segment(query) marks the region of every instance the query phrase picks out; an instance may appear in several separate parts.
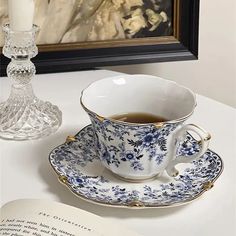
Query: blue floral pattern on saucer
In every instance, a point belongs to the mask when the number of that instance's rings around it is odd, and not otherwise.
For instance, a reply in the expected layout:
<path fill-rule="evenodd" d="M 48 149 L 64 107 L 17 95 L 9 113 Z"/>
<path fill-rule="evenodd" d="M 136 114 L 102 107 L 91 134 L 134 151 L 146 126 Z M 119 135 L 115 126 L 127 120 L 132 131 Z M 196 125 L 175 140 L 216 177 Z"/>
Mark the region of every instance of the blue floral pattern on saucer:
<path fill-rule="evenodd" d="M 178 166 L 180 173 L 177 177 L 172 178 L 165 174 L 154 180 L 141 183 L 130 183 L 122 181 L 116 177 L 102 165 L 98 157 L 95 146 L 95 140 L 93 128 L 90 124 L 82 130 L 75 136 L 75 140 L 68 142 L 57 147 L 50 153 L 49 160 L 53 168 L 70 190 L 83 199 L 108 206 L 127 207 L 139 208 L 148 207 L 163 207 L 180 205 L 191 201 L 197 198 L 212 186 L 215 181 L 220 175 L 223 169 L 223 165 L 221 157 L 209 149 L 200 160 L 191 163 Z M 198 151 L 199 147 L 198 142 L 188 134 L 186 141 L 182 144 L 178 151 L 178 155 L 187 155 Z M 129 153 L 126 158 L 131 158 L 133 153 Z"/>

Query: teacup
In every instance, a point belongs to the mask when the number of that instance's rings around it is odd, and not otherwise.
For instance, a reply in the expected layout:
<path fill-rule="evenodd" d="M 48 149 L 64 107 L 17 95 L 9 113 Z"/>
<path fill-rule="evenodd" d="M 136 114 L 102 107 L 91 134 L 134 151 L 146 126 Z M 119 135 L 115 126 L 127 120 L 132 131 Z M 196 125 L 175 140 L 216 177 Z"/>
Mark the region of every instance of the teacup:
<path fill-rule="evenodd" d="M 122 179 L 129 181 L 137 182 L 156 177 L 166 170 L 170 176 L 177 176 L 178 172 L 174 165 L 181 163 L 188 163 L 201 157 L 207 150 L 210 138 L 209 134 L 201 128 L 192 124 L 184 124 L 187 119 L 192 115 L 196 105 L 196 101 L 195 94 L 188 88 L 181 86 L 174 82 L 162 79 L 158 77 L 146 75 L 121 75 L 115 77 L 99 80 L 89 85 L 81 94 L 81 104 L 90 117 L 94 131 L 95 143 L 100 160 L 105 167 Z M 122 121 L 112 118 L 116 115 L 125 113 L 142 113 L 156 115 L 161 117 L 165 117 L 168 121 L 147 123 L 135 123 Z M 185 140 L 188 131 L 195 133 L 200 139 L 199 143 L 200 151 L 177 157 L 177 151 L 181 142 Z"/>

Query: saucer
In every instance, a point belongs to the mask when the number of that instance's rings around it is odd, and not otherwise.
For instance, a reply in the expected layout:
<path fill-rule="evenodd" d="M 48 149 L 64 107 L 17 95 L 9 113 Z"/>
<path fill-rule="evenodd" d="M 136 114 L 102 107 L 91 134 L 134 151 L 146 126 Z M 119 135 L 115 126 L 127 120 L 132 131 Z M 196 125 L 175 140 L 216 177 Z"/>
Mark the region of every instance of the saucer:
<path fill-rule="evenodd" d="M 76 135 L 67 137 L 67 142 L 57 147 L 50 153 L 49 160 L 51 165 L 58 176 L 60 181 L 68 187 L 74 194 L 83 199 L 88 201 L 106 206 L 133 208 L 137 209 L 146 208 L 155 208 L 176 206 L 188 203 L 198 198 L 206 191 L 212 187 L 215 181 L 220 175 L 223 169 L 223 163 L 219 155 L 210 150 L 207 151 L 200 160 L 187 164 L 179 164 L 177 167 L 179 171 L 179 175 L 174 178 L 169 177 L 165 172 L 161 176 L 156 179 L 141 183 L 133 183 L 125 182 L 116 177 L 102 165 L 94 147 L 94 133 L 91 125 L 87 126 Z M 199 147 L 198 143 L 192 136 L 188 134 L 187 139 L 178 150 L 179 155 L 186 155 L 197 151 Z"/>

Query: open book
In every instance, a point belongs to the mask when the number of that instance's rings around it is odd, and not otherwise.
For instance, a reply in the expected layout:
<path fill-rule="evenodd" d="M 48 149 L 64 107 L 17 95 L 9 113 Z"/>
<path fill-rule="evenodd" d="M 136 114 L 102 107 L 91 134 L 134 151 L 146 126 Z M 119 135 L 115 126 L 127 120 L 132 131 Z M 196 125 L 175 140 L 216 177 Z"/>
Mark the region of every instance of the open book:
<path fill-rule="evenodd" d="M 1 208 L 0 221 L 0 235 L 17 236 L 68 236 L 119 236 L 121 235 L 138 236 L 138 234 L 126 229 L 120 225 L 117 225 L 109 220 L 103 218 L 88 212 L 64 204 L 42 200 L 16 200 L 5 205 Z"/>

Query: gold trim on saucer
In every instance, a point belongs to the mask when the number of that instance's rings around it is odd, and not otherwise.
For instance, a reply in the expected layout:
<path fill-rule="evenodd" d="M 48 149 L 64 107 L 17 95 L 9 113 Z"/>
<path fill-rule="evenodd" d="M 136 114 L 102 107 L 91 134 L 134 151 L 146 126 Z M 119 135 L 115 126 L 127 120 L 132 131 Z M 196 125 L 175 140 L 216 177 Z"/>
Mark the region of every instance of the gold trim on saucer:
<path fill-rule="evenodd" d="M 128 206 L 133 207 L 145 207 L 144 203 L 143 203 L 140 201 L 134 201 L 128 204 L 130 205 Z"/>
<path fill-rule="evenodd" d="M 102 206 L 118 208 L 133 209 L 133 210 L 150 209 L 155 209 L 160 208 L 158 209 L 177 207 L 182 206 L 190 203 L 196 200 L 204 194 L 209 189 L 203 188 L 202 192 L 201 192 L 196 196 L 190 200 L 187 200 L 180 203 L 177 203 L 169 205 L 168 204 L 164 205 L 147 205 L 139 201 L 134 201 L 129 204 L 125 205 L 121 204 L 117 204 L 107 203 L 96 200 L 89 199 L 78 193 L 71 187 L 67 181 L 67 178 L 64 176 L 60 176 L 60 175 L 54 168 L 50 161 L 50 163 L 52 167 L 55 172 L 54 172 L 58 177 L 59 182 L 66 186 L 72 194 L 79 198 L 88 202 Z M 223 170 L 223 161 L 222 163 L 222 170 L 214 181 L 214 183 L 221 174 Z M 214 184 L 212 183 L 211 183 L 212 185 Z"/>
<path fill-rule="evenodd" d="M 206 192 L 207 191 L 214 187 L 214 183 L 213 183 L 209 181 L 203 184 L 203 188 Z"/>
<path fill-rule="evenodd" d="M 66 143 L 72 142 L 76 141 L 76 140 L 75 136 L 68 136 L 66 139 Z"/>
<path fill-rule="evenodd" d="M 59 176 L 58 178 L 61 183 L 67 185 L 68 183 L 67 177 L 65 176 Z"/>

